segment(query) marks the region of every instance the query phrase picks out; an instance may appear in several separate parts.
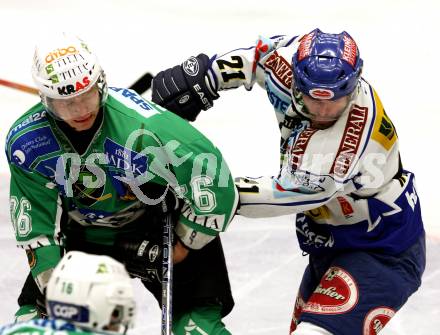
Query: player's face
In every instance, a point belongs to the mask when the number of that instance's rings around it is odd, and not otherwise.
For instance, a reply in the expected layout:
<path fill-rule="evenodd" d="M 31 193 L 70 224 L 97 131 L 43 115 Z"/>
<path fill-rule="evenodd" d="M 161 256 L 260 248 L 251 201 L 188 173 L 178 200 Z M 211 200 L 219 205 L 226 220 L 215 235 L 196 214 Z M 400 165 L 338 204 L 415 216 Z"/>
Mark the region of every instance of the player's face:
<path fill-rule="evenodd" d="M 94 124 L 100 108 L 100 96 L 98 88 L 95 86 L 86 92 L 78 96 L 67 99 L 50 99 L 49 104 L 51 111 L 54 113 L 71 127 L 77 131 L 82 131 L 90 129 Z"/>
<path fill-rule="evenodd" d="M 304 104 L 308 112 L 308 116 L 312 122 L 312 126 L 319 129 L 324 129 L 329 127 L 334 124 L 344 111 L 349 103 L 350 98 L 349 96 L 345 96 L 335 100 L 322 100 L 314 99 L 304 94 L 303 99 Z"/>

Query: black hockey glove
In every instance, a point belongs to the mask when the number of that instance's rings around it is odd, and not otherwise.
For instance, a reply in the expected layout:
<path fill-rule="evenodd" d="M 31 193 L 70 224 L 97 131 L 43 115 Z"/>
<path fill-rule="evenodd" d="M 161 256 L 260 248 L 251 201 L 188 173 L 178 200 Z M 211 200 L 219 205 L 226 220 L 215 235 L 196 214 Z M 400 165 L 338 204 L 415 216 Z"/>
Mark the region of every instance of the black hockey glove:
<path fill-rule="evenodd" d="M 200 54 L 196 57 L 191 57 L 181 64 L 160 72 L 153 78 L 152 85 L 152 101 L 171 111 L 185 119 L 191 121 L 195 120 L 201 110 L 207 110 L 213 106 L 213 100 L 219 98 L 219 96 L 213 87 L 206 82 L 205 78 L 210 66 L 208 56 L 204 54 Z"/>
<path fill-rule="evenodd" d="M 146 236 L 141 239 L 119 240 L 116 246 L 119 252 L 123 253 L 124 263 L 127 270 L 132 276 L 137 277 L 143 280 L 151 282 L 161 282 L 162 278 L 162 262 L 163 240 L 162 236 L 156 235 L 158 236 Z"/>
<path fill-rule="evenodd" d="M 149 282 L 161 282 L 162 278 L 162 266 L 163 236 L 165 217 L 171 213 L 175 217 L 173 221 L 177 220 L 180 210 L 179 200 L 172 191 L 166 190 L 164 186 L 152 183 L 147 183 L 141 186 L 143 193 L 152 199 L 156 199 L 162 196 L 166 192 L 164 199 L 155 206 L 148 206 L 147 212 L 144 216 L 146 222 L 140 222 L 138 229 L 135 233 L 123 234 L 119 235 L 115 242 L 115 246 L 123 261 L 128 272 L 133 276 Z"/>

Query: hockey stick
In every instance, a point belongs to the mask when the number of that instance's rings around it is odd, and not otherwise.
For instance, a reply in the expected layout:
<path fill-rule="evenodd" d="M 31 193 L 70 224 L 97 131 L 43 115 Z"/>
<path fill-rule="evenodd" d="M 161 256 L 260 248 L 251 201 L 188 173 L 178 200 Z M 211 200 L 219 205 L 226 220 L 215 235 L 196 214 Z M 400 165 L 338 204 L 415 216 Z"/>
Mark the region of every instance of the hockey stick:
<path fill-rule="evenodd" d="M 135 82 L 135 83 L 128 87 L 136 92 L 141 95 L 150 89 L 153 76 L 152 74 L 147 72 Z M 0 79 L 0 85 L 19 90 L 24 92 L 33 94 L 38 96 L 39 92 L 36 88 L 22 84 L 2 79 Z"/>
<path fill-rule="evenodd" d="M 22 84 L 16 83 L 11 81 L 0 79 L 0 85 L 15 89 L 19 90 L 24 92 L 33 94 L 38 95 L 39 91 L 35 88 Z"/>
<path fill-rule="evenodd" d="M 162 278 L 162 302 L 161 300 L 162 308 L 162 320 L 161 335 L 172 335 L 172 306 L 173 260 L 173 241 L 172 243 L 173 232 L 172 215 L 171 213 L 167 213 L 165 218 L 163 234 L 163 256 L 162 271 L 163 269 Z"/>
<path fill-rule="evenodd" d="M 151 73 L 147 72 L 128 88 L 133 90 L 140 95 L 141 95 L 150 89 L 151 87 L 153 76 Z"/>

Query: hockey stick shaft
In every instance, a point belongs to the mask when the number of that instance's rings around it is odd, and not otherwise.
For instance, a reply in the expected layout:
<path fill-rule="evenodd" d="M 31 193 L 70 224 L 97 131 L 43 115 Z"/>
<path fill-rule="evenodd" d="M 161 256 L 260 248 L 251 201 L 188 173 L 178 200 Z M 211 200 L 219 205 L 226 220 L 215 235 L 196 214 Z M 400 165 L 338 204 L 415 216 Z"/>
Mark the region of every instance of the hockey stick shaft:
<path fill-rule="evenodd" d="M 153 76 L 152 74 L 147 72 L 128 88 L 132 89 L 140 95 L 149 90 L 151 87 Z"/>
<path fill-rule="evenodd" d="M 22 84 L 2 79 L 0 79 L 0 85 L 15 89 L 19 90 L 24 92 L 33 94 L 38 95 L 38 90 L 35 88 Z"/>
<path fill-rule="evenodd" d="M 165 218 L 164 227 L 163 244 L 162 283 L 162 320 L 161 335 L 172 335 L 172 304 L 173 270 L 173 245 L 172 241 L 173 233 L 172 214 L 168 213 Z"/>
<path fill-rule="evenodd" d="M 150 89 L 153 76 L 152 74 L 147 72 L 141 77 L 133 84 L 129 88 L 141 95 L 142 94 Z M 23 92 L 29 93 L 31 94 L 38 95 L 39 93 L 38 89 L 30 86 L 14 82 L 8 80 L 0 79 L 0 85 L 19 90 Z"/>

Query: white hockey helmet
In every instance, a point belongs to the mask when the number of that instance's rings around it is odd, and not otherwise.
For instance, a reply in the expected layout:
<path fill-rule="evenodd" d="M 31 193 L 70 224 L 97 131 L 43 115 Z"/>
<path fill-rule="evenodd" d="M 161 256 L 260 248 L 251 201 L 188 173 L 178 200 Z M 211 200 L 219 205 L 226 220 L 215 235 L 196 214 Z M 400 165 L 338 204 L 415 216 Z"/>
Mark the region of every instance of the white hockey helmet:
<path fill-rule="evenodd" d="M 66 99 L 74 97 L 86 92 L 97 83 L 101 96 L 101 102 L 105 101 L 107 94 L 107 87 L 104 73 L 99 63 L 95 54 L 91 52 L 87 44 L 78 37 L 67 33 L 61 33 L 54 36 L 48 36 L 35 47 L 35 51 L 32 69 L 32 77 L 39 91 L 43 104 L 48 108 L 47 98 L 58 99 Z"/>
<path fill-rule="evenodd" d="M 46 305 L 48 313 L 51 318 L 57 318 L 66 320 L 83 328 L 96 331 L 109 330 L 125 333 L 128 328 L 133 326 L 136 312 L 133 289 L 130 277 L 122 264 L 108 256 L 92 255 L 77 251 L 69 251 L 56 267 L 48 283 L 46 294 Z"/>

